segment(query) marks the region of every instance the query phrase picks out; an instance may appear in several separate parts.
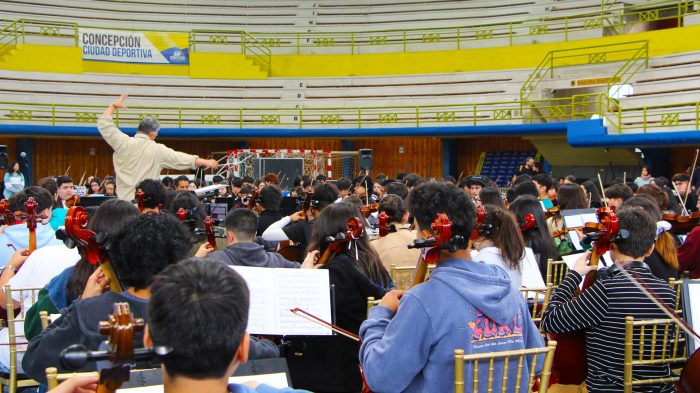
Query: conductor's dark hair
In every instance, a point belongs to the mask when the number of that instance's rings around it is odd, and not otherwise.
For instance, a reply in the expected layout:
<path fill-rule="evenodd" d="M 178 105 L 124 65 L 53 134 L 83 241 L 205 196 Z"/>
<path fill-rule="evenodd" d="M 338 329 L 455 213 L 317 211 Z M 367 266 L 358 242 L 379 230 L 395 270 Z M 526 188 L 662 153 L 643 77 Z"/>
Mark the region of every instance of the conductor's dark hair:
<path fill-rule="evenodd" d="M 433 221 L 438 213 L 445 213 L 452 223 L 452 235 L 460 235 L 467 239 L 471 236 L 476 214 L 476 208 L 470 197 L 461 189 L 451 183 L 435 182 L 424 182 L 413 188 L 408 198 L 408 204 L 409 212 L 413 215 L 417 222 L 420 229 L 430 230 Z M 465 249 L 467 244 L 465 241 L 464 245 Z"/>
<path fill-rule="evenodd" d="M 164 268 L 177 262 L 187 257 L 191 246 L 190 236 L 185 225 L 172 215 L 168 214 L 159 215 L 140 215 L 136 218 L 129 221 L 111 240 L 110 255 L 113 266 L 122 286 L 144 289 L 150 286 L 155 275 L 161 272 Z"/>
<path fill-rule="evenodd" d="M 180 376 L 198 380 L 224 377 L 244 337 L 248 320 L 249 300 L 249 291 L 243 278 L 232 269 L 221 262 L 207 259 L 192 258 L 175 265 L 168 266 L 155 278 L 148 307 L 149 323 L 149 331 L 154 345 L 172 347 L 172 352 L 164 358 L 163 364 L 169 376 L 173 378 Z"/>
<path fill-rule="evenodd" d="M 144 194 L 144 206 L 151 209 L 156 208 L 160 206 L 165 206 L 167 199 L 166 195 L 165 188 L 161 182 L 157 180 L 151 179 L 146 179 L 137 185 L 136 190 L 142 190 Z"/>

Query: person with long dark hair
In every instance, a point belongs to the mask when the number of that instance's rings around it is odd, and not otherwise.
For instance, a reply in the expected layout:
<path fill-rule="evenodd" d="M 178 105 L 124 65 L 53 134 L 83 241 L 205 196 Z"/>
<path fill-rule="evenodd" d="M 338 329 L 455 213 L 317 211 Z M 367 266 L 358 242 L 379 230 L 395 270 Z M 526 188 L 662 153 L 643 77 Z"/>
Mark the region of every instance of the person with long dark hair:
<path fill-rule="evenodd" d="M 560 211 L 575 209 L 583 209 L 588 208 L 588 204 L 584 190 L 581 186 L 573 184 L 566 184 L 560 186 L 557 192 L 557 201 Z M 564 227 L 564 221 L 561 214 L 556 214 L 547 219 L 547 226 L 549 231 L 552 236 L 559 234 L 553 238 L 559 254 L 560 255 L 566 255 L 576 250 L 567 237 L 567 233 L 560 234 Z M 595 186 L 592 188 L 595 190 Z"/>
<path fill-rule="evenodd" d="M 332 253 L 326 262 L 319 268 L 328 270 L 330 282 L 334 289 L 334 309 L 336 313 L 336 325 L 355 334 L 359 332 L 360 325 L 366 318 L 368 296 L 381 299 L 392 284 L 388 273 L 382 265 L 377 254 L 369 244 L 365 229 L 362 237 L 336 253 Z M 293 386 L 317 392 L 359 392 L 362 387 L 362 381 L 358 367 L 358 343 L 346 337 L 338 335 L 325 337 L 305 337 L 293 338 L 291 349 L 287 355 Z M 328 237 L 347 231 L 347 220 L 353 217 L 362 217 L 360 211 L 354 205 L 346 203 L 336 203 L 324 208 L 314 223 L 311 240 L 306 251 L 324 253 L 329 246 Z"/>
<path fill-rule="evenodd" d="M 479 199 L 482 205 L 486 205 L 488 204 L 498 206 L 502 208 L 506 208 L 503 198 L 501 194 L 498 189 L 496 189 L 489 187 L 484 187 L 479 192 Z"/>
<path fill-rule="evenodd" d="M 5 199 L 9 199 L 13 195 L 23 190 L 25 186 L 25 179 L 23 174 L 20 170 L 20 166 L 18 162 L 15 161 L 10 164 L 9 168 L 4 177 L 4 184 L 5 188 L 3 194 Z"/>
<path fill-rule="evenodd" d="M 509 211 L 493 205 L 483 205 L 487 213 L 479 230 L 479 235 L 473 243 L 478 253 L 474 258 L 474 260 L 499 266 L 507 272 L 515 288 L 520 288 L 522 283 L 523 260 L 526 256 L 524 240 L 514 215 Z"/>
<path fill-rule="evenodd" d="M 515 215 L 518 223 L 522 223 L 527 214 L 533 214 L 536 222 L 535 228 L 522 232 L 526 247 L 531 248 L 538 262 L 539 270 L 545 280 L 546 278 L 547 264 L 549 259 L 556 259 L 558 256 L 557 250 L 552 237 L 547 228 L 545 217 L 542 210 L 540 202 L 536 198 L 529 196 L 522 196 L 517 198 L 510 204 L 509 208 Z"/>

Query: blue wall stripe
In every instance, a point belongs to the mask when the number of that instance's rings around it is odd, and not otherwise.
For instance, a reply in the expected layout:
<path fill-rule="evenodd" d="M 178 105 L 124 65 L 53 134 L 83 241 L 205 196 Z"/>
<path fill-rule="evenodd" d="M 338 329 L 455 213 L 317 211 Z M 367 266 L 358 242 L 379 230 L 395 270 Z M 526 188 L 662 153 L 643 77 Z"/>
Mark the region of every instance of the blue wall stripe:
<path fill-rule="evenodd" d="M 700 131 L 696 130 L 667 132 L 656 132 L 621 134 L 608 134 L 607 129 L 604 127 L 601 119 L 590 120 L 570 121 L 567 128 L 567 137 L 569 144 L 573 147 L 630 147 L 653 146 L 670 146 L 679 145 L 700 144 Z"/>

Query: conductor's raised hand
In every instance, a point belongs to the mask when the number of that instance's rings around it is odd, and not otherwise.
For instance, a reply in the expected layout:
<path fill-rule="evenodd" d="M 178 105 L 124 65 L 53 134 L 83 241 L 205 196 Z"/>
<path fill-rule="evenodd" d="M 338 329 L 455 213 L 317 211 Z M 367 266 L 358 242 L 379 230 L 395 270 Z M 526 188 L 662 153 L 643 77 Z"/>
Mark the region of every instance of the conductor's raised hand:
<path fill-rule="evenodd" d="M 125 102 L 125 101 L 128 96 L 128 94 L 121 94 L 118 99 L 112 103 L 112 107 L 113 106 L 118 109 L 122 109 L 126 110 L 127 108 Z"/>

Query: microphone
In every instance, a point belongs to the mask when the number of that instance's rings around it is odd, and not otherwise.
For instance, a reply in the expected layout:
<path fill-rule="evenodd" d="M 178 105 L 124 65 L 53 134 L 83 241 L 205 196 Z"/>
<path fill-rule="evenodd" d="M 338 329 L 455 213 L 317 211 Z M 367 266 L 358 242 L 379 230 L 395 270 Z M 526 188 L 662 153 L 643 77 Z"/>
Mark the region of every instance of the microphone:
<path fill-rule="evenodd" d="M 25 152 L 21 152 L 20 155 L 22 162 L 26 165 L 24 166 L 29 167 L 29 165 L 28 161 L 26 157 L 27 157 L 27 153 Z"/>

